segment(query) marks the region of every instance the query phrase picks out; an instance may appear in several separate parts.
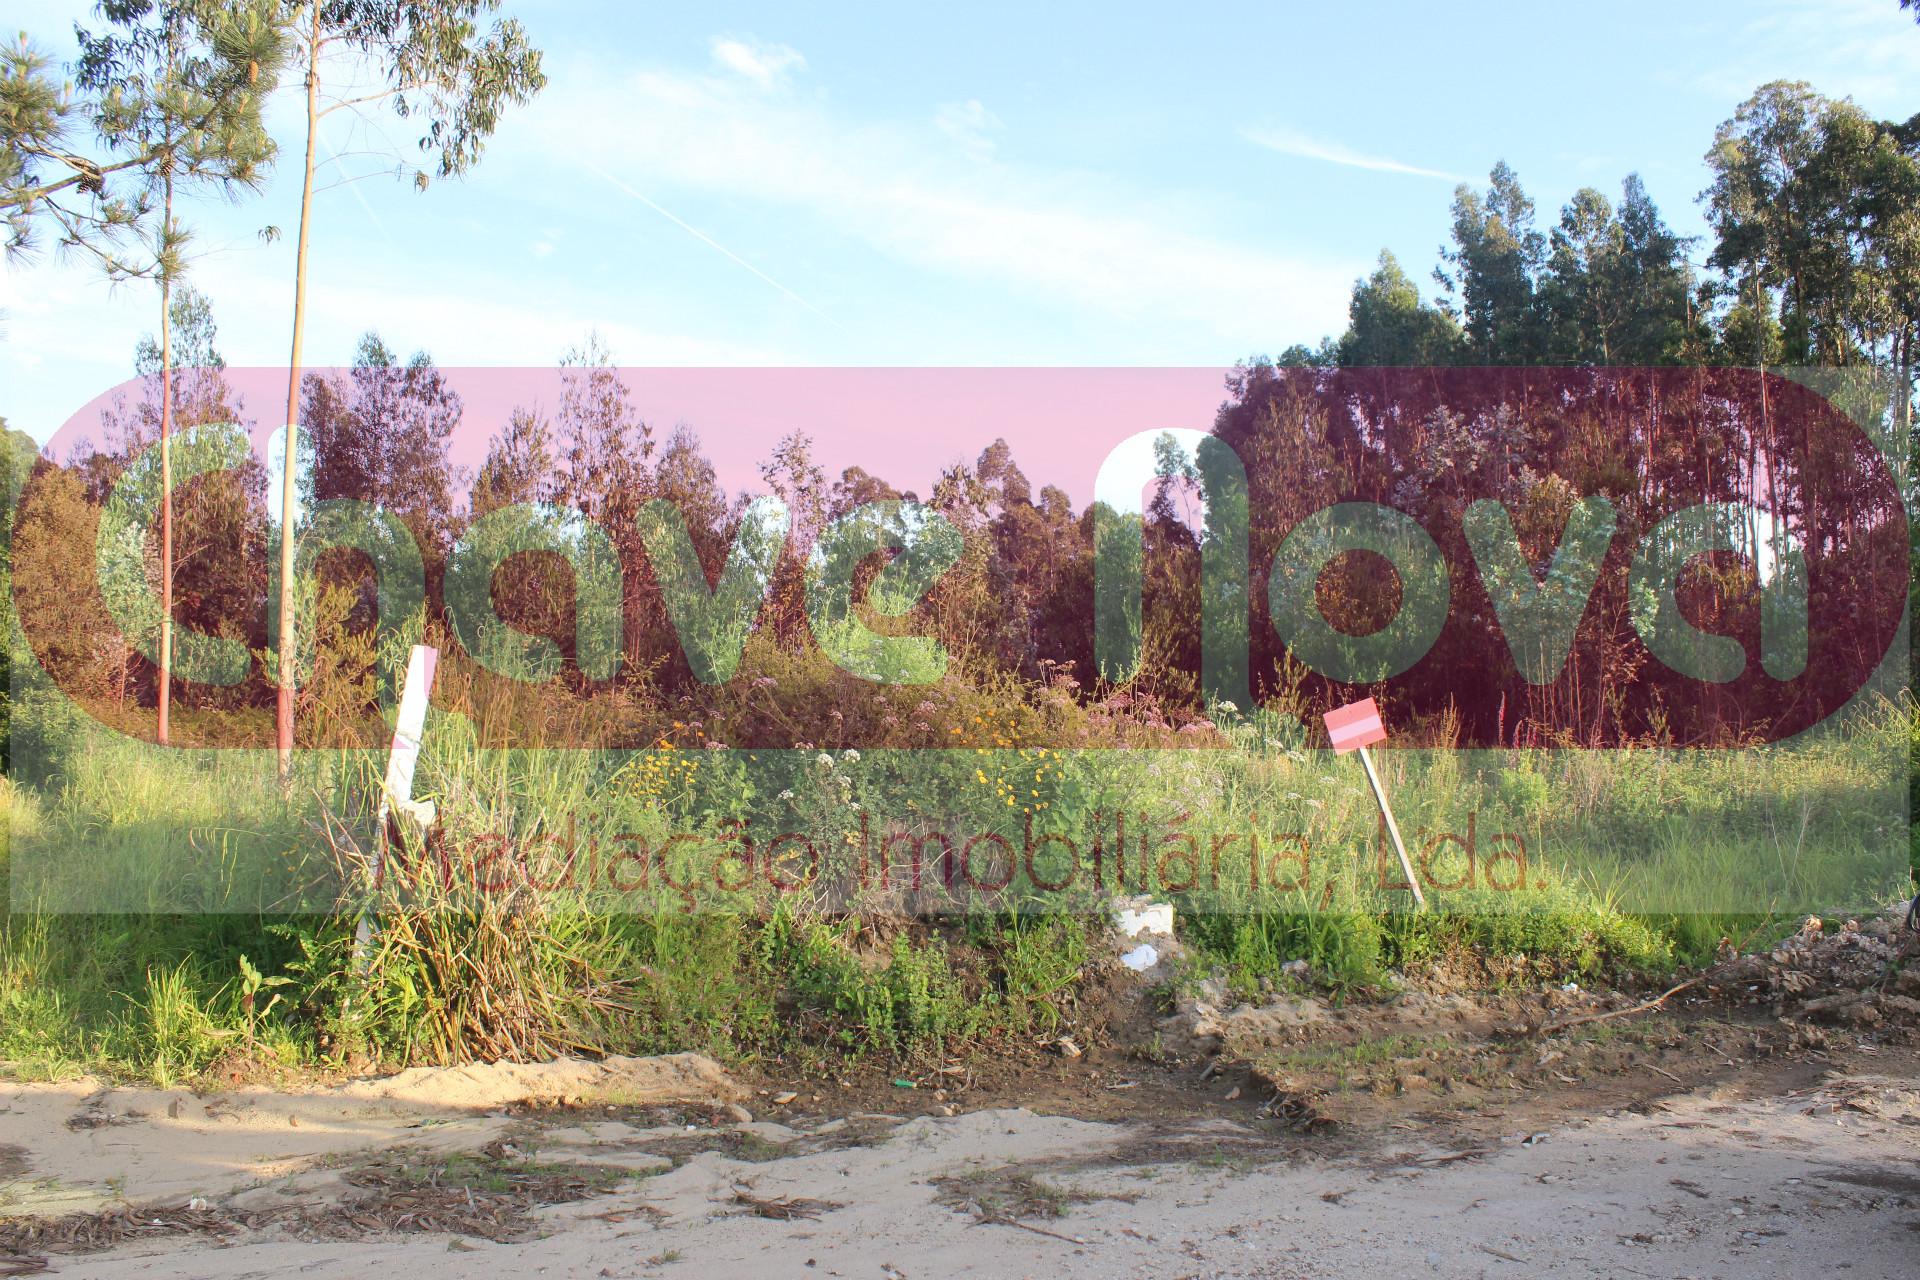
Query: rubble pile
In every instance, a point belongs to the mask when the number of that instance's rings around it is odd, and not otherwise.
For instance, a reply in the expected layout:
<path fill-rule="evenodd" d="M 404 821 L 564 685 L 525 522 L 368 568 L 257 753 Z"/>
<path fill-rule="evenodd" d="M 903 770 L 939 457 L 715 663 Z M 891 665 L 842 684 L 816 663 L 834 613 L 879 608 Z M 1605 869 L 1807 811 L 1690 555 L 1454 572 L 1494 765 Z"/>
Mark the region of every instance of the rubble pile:
<path fill-rule="evenodd" d="M 1861 922 L 1850 918 L 1837 926 L 1810 916 L 1798 931 L 1764 952 L 1727 956 L 1712 972 L 1709 986 L 1720 995 L 1757 1004 L 1771 1004 L 1774 1015 L 1788 1021 L 1868 1028 L 1887 1026 L 1920 1029 L 1920 935 L 1904 929 L 1898 914 Z"/>

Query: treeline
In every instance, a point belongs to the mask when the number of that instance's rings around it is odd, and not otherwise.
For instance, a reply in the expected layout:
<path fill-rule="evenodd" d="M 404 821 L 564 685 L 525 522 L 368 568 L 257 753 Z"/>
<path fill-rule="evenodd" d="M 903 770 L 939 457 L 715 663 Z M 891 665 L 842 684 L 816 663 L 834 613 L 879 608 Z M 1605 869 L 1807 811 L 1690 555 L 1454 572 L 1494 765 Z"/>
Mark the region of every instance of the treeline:
<path fill-rule="evenodd" d="M 1344 334 L 1238 367 L 1211 429 L 1244 460 L 1251 483 L 1253 696 L 1298 706 L 1340 694 L 1291 663 L 1265 616 L 1265 565 L 1299 519 L 1336 501 L 1376 501 L 1413 514 L 1443 548 L 1463 601 L 1420 669 L 1378 690 L 1444 738 L 1483 741 L 1724 741 L 1779 731 L 1831 710 L 1883 653 L 1902 608 L 1907 538 L 1902 496 L 1877 469 L 1867 434 L 1841 449 L 1803 427 L 1829 410 L 1766 371 L 1799 366 L 1851 371 L 1824 391 L 1844 412 L 1899 441 L 1911 423 L 1920 314 L 1920 121 L 1882 123 L 1797 83 L 1765 85 L 1718 130 L 1707 154 L 1710 245 L 1675 235 L 1637 178 L 1627 177 L 1617 206 L 1594 189 L 1577 192 L 1546 231 L 1516 176 L 1502 163 L 1484 190 L 1459 189 L 1430 301 L 1389 255 L 1353 290 Z M 347 371 L 303 377 L 299 413 L 313 453 L 306 498 L 370 501 L 403 521 L 422 549 L 432 602 L 451 549 L 475 519 L 515 503 L 557 503 L 585 513 L 620 552 L 624 659 L 611 691 L 570 664 L 560 679 L 569 689 L 682 720 L 712 694 L 692 678 L 648 565 L 639 512 L 656 497 L 679 505 L 710 581 L 718 577 L 750 496 L 725 492 L 692 427 L 663 432 L 638 411 L 604 347 L 593 341 L 564 359 L 558 404 L 514 410 L 471 475 L 456 466 L 449 448 L 466 408 L 425 353 L 406 359 L 370 333 Z M 1178 726 L 1211 714 L 1200 688 L 1198 471 L 1177 449 L 1162 454 L 1162 486 L 1144 514 L 1142 673 L 1124 692 L 1101 684 L 1094 660 L 1095 515 L 1024 474 L 1003 440 L 945 469 L 927 495 L 910 495 L 856 466 L 829 477 L 798 435 L 763 462 L 761 483 L 792 512 L 793 537 L 758 625 L 759 643 L 791 654 L 810 646 L 799 555 L 825 523 L 864 503 L 908 496 L 932 505 L 965 535 L 965 552 L 909 624 L 938 634 L 956 659 L 953 679 L 1021 682 Z M 1665 513 L 1707 501 L 1762 507 L 1807 551 L 1814 660 L 1802 681 L 1769 684 L 1758 670 L 1705 697 L 1654 665 L 1635 634 L 1625 582 L 1629 550 Z M 100 442 L 37 477 L 22 509 L 15 550 L 20 612 L 40 660 L 65 688 L 128 709 L 155 697 L 155 671 L 110 624 L 99 590 L 83 590 L 72 548 L 90 546 L 112 483 L 160 429 L 158 355 L 143 347 L 144 398 L 107 414 Z M 1461 532 L 1465 508 L 1477 497 L 1501 502 L 1536 573 L 1547 572 L 1575 501 L 1595 494 L 1613 504 L 1621 533 L 1571 658 L 1553 684 L 1530 684 L 1506 652 Z M 175 524 L 176 618 L 267 654 L 268 476 L 251 462 L 189 482 Z M 170 380 L 174 429 L 236 417 L 206 301 L 181 286 L 169 310 L 179 375 Z M 503 618 L 573 653 L 573 581 L 559 557 L 533 553 L 508 562 L 493 587 Z M 363 561 L 338 551 L 323 558 L 322 595 L 308 607 L 334 653 L 378 623 L 374 585 Z M 1714 557 L 1687 590 L 1692 616 L 1757 648 L 1758 588 L 1752 568 Z M 1359 634 L 1391 617 L 1401 584 L 1352 557 L 1324 576 L 1317 597 L 1330 620 Z M 188 705 L 215 710 L 272 705 L 265 660 L 239 686 L 186 688 Z M 771 744 L 824 721 L 824 710 L 787 708 L 734 731 Z M 363 643 L 341 679 L 371 714 L 384 678 L 375 648 Z M 1769 555 L 1756 529 L 1747 565 Z"/>
<path fill-rule="evenodd" d="M 1434 274 L 1440 296 L 1428 304 L 1389 252 L 1371 277 L 1355 284 L 1346 332 L 1315 347 L 1291 346 L 1277 364 L 1322 367 L 1385 365 L 1777 366 L 1876 367 L 1912 382 L 1920 224 L 1920 114 L 1905 123 L 1876 122 L 1851 102 L 1826 99 L 1802 82 L 1764 85 L 1720 127 L 1705 158 L 1713 179 L 1702 195 L 1713 237 L 1700 268 L 1689 254 L 1696 246 L 1671 231 L 1636 174 L 1624 179 L 1618 206 L 1592 187 L 1576 193 L 1547 232 L 1539 230 L 1534 204 L 1506 164 L 1496 165 L 1485 192 L 1459 188 L 1453 205 L 1452 240 Z"/>

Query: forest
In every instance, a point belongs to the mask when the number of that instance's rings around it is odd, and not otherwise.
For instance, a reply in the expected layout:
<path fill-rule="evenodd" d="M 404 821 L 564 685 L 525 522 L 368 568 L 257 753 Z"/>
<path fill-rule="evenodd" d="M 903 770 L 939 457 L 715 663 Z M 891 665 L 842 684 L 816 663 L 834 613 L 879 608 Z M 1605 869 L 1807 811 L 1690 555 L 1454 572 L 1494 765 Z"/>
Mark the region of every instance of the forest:
<path fill-rule="evenodd" d="M 1916 126 L 1876 122 L 1799 84 L 1769 84 L 1744 103 L 1712 140 L 1709 248 L 1675 237 L 1635 176 L 1623 181 L 1618 207 L 1594 189 L 1577 192 L 1545 234 L 1516 174 L 1497 165 L 1485 190 L 1460 189 L 1430 302 L 1390 255 L 1352 290 L 1346 333 L 1232 369 L 1214 421 L 1185 424 L 1229 444 L 1247 471 L 1251 701 L 1305 686 L 1318 699 L 1355 694 L 1291 659 L 1265 611 L 1267 566 L 1294 525 L 1335 502 L 1372 501 L 1412 515 L 1438 544 L 1464 599 L 1424 662 L 1390 685 L 1395 710 L 1413 724 L 1451 716 L 1470 743 L 1731 743 L 1817 724 L 1861 688 L 1892 642 L 1904 604 L 1902 480 L 1914 385 Z M 866 504 L 921 498 L 854 464 L 829 477 L 814 460 L 821 443 L 795 433 L 760 465 L 761 490 L 725 492 L 691 422 L 665 428 L 646 419 L 604 344 L 591 336 L 561 361 L 557 405 L 514 407 L 473 467 L 454 461 L 453 442 L 477 434 L 452 376 L 368 333 L 348 370 L 304 374 L 298 415 L 311 439 L 304 502 L 361 501 L 400 521 L 417 545 L 426 597 L 438 601 L 450 554 L 477 521 L 508 508 L 552 503 L 581 513 L 608 539 L 620 570 L 619 677 L 596 680 L 578 659 L 574 574 L 561 554 L 533 551 L 505 562 L 491 588 L 516 630 L 553 641 L 566 656 L 567 706 L 606 702 L 593 741 L 648 745 L 676 718 L 662 710 L 689 694 L 724 741 L 786 747 L 780 723 L 821 724 L 819 709 L 786 702 L 738 720 L 692 672 L 662 600 L 645 528 L 648 503 L 671 502 L 709 582 L 719 580 L 753 498 L 770 493 L 789 511 L 789 539 L 756 625 L 757 643 L 787 653 L 809 647 L 803 562 L 819 531 Z M 1099 699 L 1095 570 L 1101 517 L 1044 477 L 1029 479 L 1003 439 L 945 466 L 923 502 L 963 537 L 963 552 L 918 608 L 917 625 L 938 636 L 960 670 L 1037 689 L 1064 677 Z M 1766 540 L 1791 539 L 1808 558 L 1813 670 L 1792 683 L 1750 678 L 1702 695 L 1694 681 L 1664 679 L 1633 631 L 1627 587 L 1629 550 L 1665 516 L 1699 503 L 1741 504 L 1771 515 Z M 102 645 L 115 630 L 96 591 L 76 591 L 65 548 L 96 541 L 95 513 L 160 434 L 160 350 L 150 343 L 135 355 L 136 390 L 22 496 L 14 556 L 28 639 L 59 687 L 126 714 L 157 701 L 152 639 Z M 1545 573 L 1578 501 L 1599 496 L 1612 506 L 1616 530 L 1570 658 L 1549 682 L 1467 659 L 1500 638 L 1464 532 L 1471 502 L 1499 502 L 1533 574 Z M 177 616 L 183 626 L 269 651 L 270 477 L 252 456 L 198 476 L 178 522 Z M 1139 515 L 1143 590 L 1139 670 L 1125 683 L 1177 726 L 1207 718 L 1195 611 L 1204 540 L 1196 462 L 1177 448 L 1162 461 L 1159 491 Z M 381 617 L 367 558 L 328 549 L 313 590 L 333 594 L 325 671 L 364 697 L 329 698 L 327 715 L 295 717 L 311 741 L 343 741 L 344 723 L 376 713 L 405 649 L 353 665 L 339 641 L 349 632 L 398 637 L 409 620 Z M 224 379 L 211 301 L 184 285 L 172 302 L 173 428 L 246 421 L 249 410 Z M 1757 640 L 1762 529 L 1756 520 L 1724 555 L 1695 562 L 1681 593 L 1710 631 Z M 1401 583 L 1355 551 L 1336 558 L 1316 583 L 1319 609 L 1338 629 L 1365 635 L 1392 617 Z M 185 711 L 270 707 L 277 667 L 261 663 L 242 682 L 180 685 Z M 229 715 L 202 734 L 227 746 L 257 739 Z M 426 624 L 445 638 L 444 604 Z"/>

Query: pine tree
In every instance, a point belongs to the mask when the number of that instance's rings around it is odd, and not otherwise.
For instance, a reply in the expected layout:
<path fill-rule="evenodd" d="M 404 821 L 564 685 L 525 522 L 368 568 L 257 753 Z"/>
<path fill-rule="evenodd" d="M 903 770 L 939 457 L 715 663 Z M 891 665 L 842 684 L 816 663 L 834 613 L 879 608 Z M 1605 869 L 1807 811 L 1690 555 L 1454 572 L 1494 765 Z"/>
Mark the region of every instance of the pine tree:
<path fill-rule="evenodd" d="M 187 269 L 189 234 L 176 215 L 176 198 L 199 190 L 233 191 L 257 188 L 278 151 L 262 120 L 262 105 L 275 85 L 283 53 L 272 0 L 235 5 L 193 0 L 106 0 L 100 10 L 111 26 L 97 35 L 82 31 L 78 84 L 94 97 L 97 131 L 113 150 L 149 157 L 127 173 L 140 184 L 139 202 L 159 207 L 148 253 L 138 265 L 113 255 L 102 260 L 110 276 L 146 275 L 158 283 L 160 308 L 160 610 L 156 740 L 164 746 L 169 740 L 172 685 L 173 561 L 172 439 L 174 414 L 172 323 L 174 287 Z"/>

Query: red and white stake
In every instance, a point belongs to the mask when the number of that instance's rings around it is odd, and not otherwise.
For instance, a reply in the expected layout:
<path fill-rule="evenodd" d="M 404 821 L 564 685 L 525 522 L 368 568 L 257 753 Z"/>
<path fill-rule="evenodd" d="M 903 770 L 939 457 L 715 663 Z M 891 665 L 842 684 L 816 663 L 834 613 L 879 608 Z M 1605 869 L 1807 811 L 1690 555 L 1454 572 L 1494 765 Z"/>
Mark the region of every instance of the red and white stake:
<path fill-rule="evenodd" d="M 1339 755 L 1357 751 L 1396 852 L 1401 868 L 1418 908 L 1425 909 L 1425 902 L 1382 783 L 1366 749 L 1368 744 L 1385 740 L 1387 736 L 1383 720 L 1373 699 L 1368 698 L 1325 713 L 1324 719 L 1334 751 Z"/>

